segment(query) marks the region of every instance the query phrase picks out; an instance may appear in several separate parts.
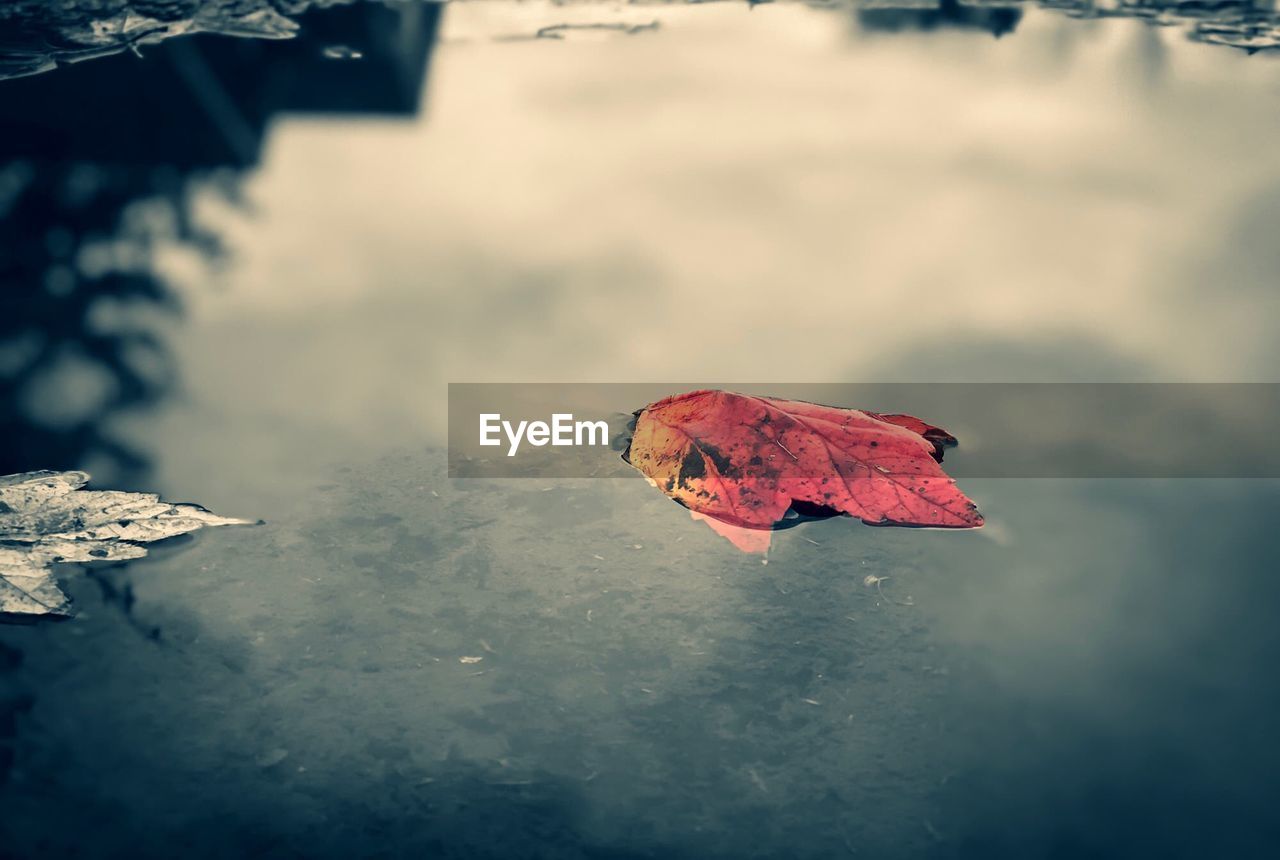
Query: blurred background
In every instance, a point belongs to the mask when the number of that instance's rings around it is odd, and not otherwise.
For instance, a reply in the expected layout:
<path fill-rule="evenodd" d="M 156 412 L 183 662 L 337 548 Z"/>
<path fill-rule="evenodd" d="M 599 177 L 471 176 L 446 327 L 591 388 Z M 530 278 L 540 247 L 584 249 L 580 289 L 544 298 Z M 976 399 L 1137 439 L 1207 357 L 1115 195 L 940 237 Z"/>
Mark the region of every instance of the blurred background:
<path fill-rule="evenodd" d="M 1261 856 L 1275 841 L 1274 657 L 1274 481 L 972 481 L 990 527 L 975 535 L 875 530 L 838 520 L 779 534 L 768 566 L 743 556 L 639 481 L 450 482 L 444 477 L 445 385 L 451 381 L 1276 381 L 1280 93 L 1272 3 L 585 3 L 23 2 L 0 11 L 0 469 L 87 468 L 98 486 L 148 490 L 268 524 L 206 535 L 129 565 L 66 574 L 82 616 L 66 624 L 0 630 L 0 856 L 211 856 Z"/>

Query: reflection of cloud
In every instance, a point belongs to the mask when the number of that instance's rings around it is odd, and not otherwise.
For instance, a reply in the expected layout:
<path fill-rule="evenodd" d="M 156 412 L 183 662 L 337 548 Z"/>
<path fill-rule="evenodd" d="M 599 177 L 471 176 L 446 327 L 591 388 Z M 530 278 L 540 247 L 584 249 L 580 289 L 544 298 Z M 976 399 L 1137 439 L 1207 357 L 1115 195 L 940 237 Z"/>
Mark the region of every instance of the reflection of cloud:
<path fill-rule="evenodd" d="M 1280 243 L 1276 242 L 1275 227 L 1280 221 L 1280 183 L 1260 189 L 1244 201 L 1220 231 L 1223 242 L 1207 264 L 1206 281 L 1214 276 L 1231 278 L 1230 292 L 1256 308 L 1256 302 L 1274 300 L 1277 275 L 1280 271 Z"/>
<path fill-rule="evenodd" d="M 1107 344 L 1083 335 L 1042 335 L 1020 339 L 1001 333 L 980 331 L 971 333 L 957 332 L 948 337 L 884 357 L 880 362 L 859 370 L 863 378 L 876 381 L 987 382 L 1131 382 L 1155 381 L 1159 378 L 1157 370 L 1133 359 L 1124 357 Z"/>
<path fill-rule="evenodd" d="M 451 8 L 446 41 L 438 53 L 429 126 L 288 121 L 277 126 L 263 171 L 246 190 L 259 212 L 254 220 L 221 219 L 240 256 L 223 297 L 195 300 L 205 324 L 189 347 L 217 368 L 230 361 L 242 369 L 234 386 L 211 370 L 203 391 L 222 408 L 349 428 L 366 440 L 422 438 L 424 428 L 443 428 L 443 383 L 448 380 L 832 380 L 883 372 L 886 361 L 964 332 L 1000 332 L 1001 339 L 1046 344 L 1041 370 L 1061 360 L 1093 379 L 1145 367 L 1143 378 L 1207 379 L 1239 371 L 1232 357 L 1208 342 L 1175 348 L 1200 321 L 1173 297 L 1191 275 L 1184 263 L 1204 251 L 1222 210 L 1280 171 L 1280 153 L 1254 144 L 1279 132 L 1275 113 L 1256 110 L 1272 86 L 1266 68 L 1180 42 L 1169 44 L 1167 90 L 1142 96 L 1114 82 L 1147 63 L 1128 29 L 1102 26 L 1065 71 L 1046 68 L 1044 52 L 1071 20 L 1028 13 L 1017 37 L 977 53 L 968 42 L 910 35 L 850 44 L 831 15 L 792 6 L 662 8 L 663 28 L 645 38 L 574 44 L 491 43 L 485 36 L 513 30 L 509 15 L 537 16 L 538 7 L 462 3 Z M 926 380 L 946 370 L 907 361 Z M 232 357 L 219 344 L 233 337 L 242 345 Z"/>
<path fill-rule="evenodd" d="M 1280 276 L 1280 246 L 1275 239 L 1275 225 L 1280 217 L 1280 185 L 1273 182 L 1246 195 L 1222 216 L 1209 235 L 1209 240 L 1189 264 L 1176 300 L 1197 322 L 1186 330 L 1183 340 L 1197 350 L 1215 350 L 1247 369 L 1247 375 L 1266 382 L 1277 379 L 1278 336 L 1277 313 L 1280 303 L 1275 288 Z"/>

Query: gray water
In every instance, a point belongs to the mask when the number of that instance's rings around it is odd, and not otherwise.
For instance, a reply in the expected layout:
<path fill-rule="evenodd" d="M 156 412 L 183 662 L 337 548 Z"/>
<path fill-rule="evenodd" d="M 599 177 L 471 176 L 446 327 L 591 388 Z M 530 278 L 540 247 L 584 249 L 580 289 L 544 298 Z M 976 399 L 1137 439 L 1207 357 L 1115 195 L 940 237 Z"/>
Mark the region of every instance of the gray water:
<path fill-rule="evenodd" d="M 444 474 L 447 381 L 1276 381 L 1280 65 L 1134 16 L 1082 19 L 1024 6 L 1009 33 L 990 20 L 902 13 L 891 20 L 796 4 L 683 6 L 458 3 L 425 18 L 418 7 L 338 7 L 302 15 L 294 41 L 184 37 L 1 83 L 4 470 L 87 467 L 98 485 L 159 491 L 262 527 L 215 530 L 122 566 L 66 574 L 80 617 L 55 626 L 0 627 L 0 857 L 1268 857 L 1278 836 L 1274 680 L 1280 487 L 1268 480 L 965 480 L 989 525 L 978 533 L 872 529 L 840 518 L 777 533 L 767 565 L 738 551 L 640 480 L 450 480 Z M 561 22 L 626 24 L 526 38 Z M 95 94 L 69 121 L 53 98 Z"/>

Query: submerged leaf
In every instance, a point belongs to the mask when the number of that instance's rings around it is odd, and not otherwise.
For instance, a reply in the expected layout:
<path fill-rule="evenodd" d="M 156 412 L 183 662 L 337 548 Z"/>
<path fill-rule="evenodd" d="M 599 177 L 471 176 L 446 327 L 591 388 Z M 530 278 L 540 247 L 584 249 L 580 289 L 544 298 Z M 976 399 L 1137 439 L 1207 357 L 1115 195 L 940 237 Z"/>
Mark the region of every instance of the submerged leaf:
<path fill-rule="evenodd" d="M 694 512 L 738 528 L 764 530 L 783 528 L 807 518 L 849 515 L 873 525 L 955 528 L 979 528 L 983 517 L 940 467 L 944 449 L 957 443 L 952 434 L 911 416 L 877 413 L 719 391 L 697 391 L 657 401 L 636 413 L 635 431 L 624 458 L 673 499 Z M 733 542 L 745 549 L 741 536 Z"/>
<path fill-rule="evenodd" d="M 166 504 L 156 494 L 83 490 L 90 476 L 83 472 L 60 472 L 40 471 L 0 477 L 0 620 L 17 620 L 48 616 L 65 617 L 73 614 L 68 600 L 54 581 L 52 566 L 56 563 L 119 561 L 146 556 L 145 544 L 191 532 L 205 526 L 248 525 L 255 521 L 220 517 L 195 504 Z"/>

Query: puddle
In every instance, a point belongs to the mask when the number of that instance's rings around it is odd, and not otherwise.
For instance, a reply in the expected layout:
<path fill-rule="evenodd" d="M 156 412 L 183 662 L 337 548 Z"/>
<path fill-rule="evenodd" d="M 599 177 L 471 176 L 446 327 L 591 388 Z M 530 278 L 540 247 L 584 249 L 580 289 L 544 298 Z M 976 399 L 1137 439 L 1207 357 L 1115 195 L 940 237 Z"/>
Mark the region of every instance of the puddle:
<path fill-rule="evenodd" d="M 740 552 L 640 480 L 447 480 L 444 449 L 448 381 L 1275 381 L 1280 163 L 1274 7 L 1244 4 L 984 5 L 690 4 L 186 4 L 8 4 L 0 16 L 0 472 L 86 469 L 98 486 L 192 500 L 265 526 L 212 530 L 124 565 L 60 578 L 81 615 L 69 623 L 0 629 L 0 836 L 13 856 L 170 856 L 179 839 L 194 856 L 391 856 L 832 857 L 1251 856 L 1269 843 L 1277 763 L 1268 720 L 1276 699 L 1274 480 L 964 480 L 988 526 L 964 533 L 872 529 L 842 518 L 775 532 L 768 565 Z"/>

